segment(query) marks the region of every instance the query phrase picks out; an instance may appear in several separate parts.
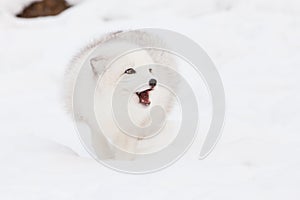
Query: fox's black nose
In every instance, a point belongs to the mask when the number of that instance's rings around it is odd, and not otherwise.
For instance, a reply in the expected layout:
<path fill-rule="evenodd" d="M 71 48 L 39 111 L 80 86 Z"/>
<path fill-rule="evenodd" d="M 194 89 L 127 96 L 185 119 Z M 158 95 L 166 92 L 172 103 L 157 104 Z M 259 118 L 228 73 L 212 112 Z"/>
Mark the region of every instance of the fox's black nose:
<path fill-rule="evenodd" d="M 155 79 L 150 79 L 149 81 L 149 85 L 152 87 L 156 86 L 157 82 Z"/>

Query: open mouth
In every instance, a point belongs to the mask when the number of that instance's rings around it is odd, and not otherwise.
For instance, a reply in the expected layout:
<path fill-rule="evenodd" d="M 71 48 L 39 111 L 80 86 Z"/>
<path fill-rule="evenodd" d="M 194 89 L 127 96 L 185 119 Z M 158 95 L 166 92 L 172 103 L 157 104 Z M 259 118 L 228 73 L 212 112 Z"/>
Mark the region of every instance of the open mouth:
<path fill-rule="evenodd" d="M 153 87 L 150 88 L 140 92 L 136 92 L 136 94 L 139 98 L 139 103 L 140 103 L 146 106 L 150 105 L 151 103 L 149 96 L 150 92 L 151 91 L 155 88 Z"/>

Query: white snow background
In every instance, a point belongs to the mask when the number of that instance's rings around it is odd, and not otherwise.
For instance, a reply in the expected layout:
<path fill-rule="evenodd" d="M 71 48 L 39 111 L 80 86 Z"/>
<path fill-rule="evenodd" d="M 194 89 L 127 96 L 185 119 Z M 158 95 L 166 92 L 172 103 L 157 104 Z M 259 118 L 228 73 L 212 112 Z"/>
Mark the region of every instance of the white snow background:
<path fill-rule="evenodd" d="M 257 0 L 253 1 L 239 0 L 173 0 L 135 1 L 100 0 L 70 1 L 76 5 L 57 16 L 29 19 L 22 19 L 13 17 L 31 0 L 0 0 L 0 200 L 32 200 L 121 199 L 132 200 L 136 199 L 149 200 L 169 199 L 208 200 L 256 200 L 277 199 L 300 200 L 300 2 L 296 0 Z M 144 27 L 164 28 L 179 32 L 191 38 L 202 46 L 215 63 L 223 80 L 227 99 L 227 111 L 226 122 L 222 137 L 212 154 L 204 160 L 198 160 L 199 147 L 192 148 L 187 155 L 170 167 L 156 173 L 144 175 L 135 175 L 123 174 L 104 167 L 91 158 L 79 156 L 76 151 L 81 147 L 71 119 L 63 109 L 62 95 L 64 72 L 69 61 L 85 44 L 107 32 L 123 29 L 146 28 Z"/>

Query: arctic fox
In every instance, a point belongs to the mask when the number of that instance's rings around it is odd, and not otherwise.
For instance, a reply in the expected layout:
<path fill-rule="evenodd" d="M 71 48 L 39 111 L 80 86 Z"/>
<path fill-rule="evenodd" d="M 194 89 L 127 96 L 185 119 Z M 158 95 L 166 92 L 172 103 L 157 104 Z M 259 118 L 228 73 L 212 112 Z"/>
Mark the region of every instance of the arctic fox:
<path fill-rule="evenodd" d="M 175 101 L 174 91 L 170 91 L 160 83 L 160 79 L 164 79 L 172 88 L 176 88 L 176 78 L 174 74 L 162 67 L 156 66 L 156 64 L 170 66 L 174 69 L 176 69 L 175 63 L 168 54 L 164 52 L 146 48 L 135 51 L 119 56 L 122 52 L 124 47 L 130 47 L 136 49 L 154 44 L 160 44 L 164 43 L 160 39 L 141 31 L 133 31 L 129 34 L 125 34 L 121 31 L 110 33 L 88 45 L 75 57 L 66 71 L 65 77 L 66 83 L 66 106 L 69 112 L 72 113 L 76 122 L 84 124 L 89 131 L 83 136 L 81 132 L 81 139 L 89 151 L 98 159 L 104 159 L 123 160 L 134 159 L 134 154 L 149 153 L 158 150 L 172 140 L 172 131 L 168 123 L 164 124 L 163 130 L 156 135 L 143 130 L 156 119 L 151 119 L 150 110 L 156 106 L 160 106 L 164 111 L 166 116 L 171 112 Z M 128 117 L 131 123 L 127 123 L 128 119 L 120 120 L 125 122 L 117 123 L 123 111 L 128 111 Z M 92 93 L 94 105 L 84 99 Z M 127 129 L 131 133 L 124 133 Z M 122 103 L 126 104 L 123 109 Z M 135 128 L 131 129 L 132 123 Z M 114 106 L 113 102 L 117 102 Z"/>

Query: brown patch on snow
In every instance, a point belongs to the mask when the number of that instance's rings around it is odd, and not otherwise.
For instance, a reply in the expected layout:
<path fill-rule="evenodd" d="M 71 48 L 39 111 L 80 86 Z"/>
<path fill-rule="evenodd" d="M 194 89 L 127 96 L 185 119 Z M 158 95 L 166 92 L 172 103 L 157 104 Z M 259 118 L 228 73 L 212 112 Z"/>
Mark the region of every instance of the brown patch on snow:
<path fill-rule="evenodd" d="M 71 7 L 65 0 L 44 0 L 40 1 L 37 1 L 33 2 L 24 8 L 20 13 L 16 15 L 17 17 L 26 18 L 31 18 L 45 16 L 52 16 L 60 14 L 62 12 L 67 9 Z"/>

